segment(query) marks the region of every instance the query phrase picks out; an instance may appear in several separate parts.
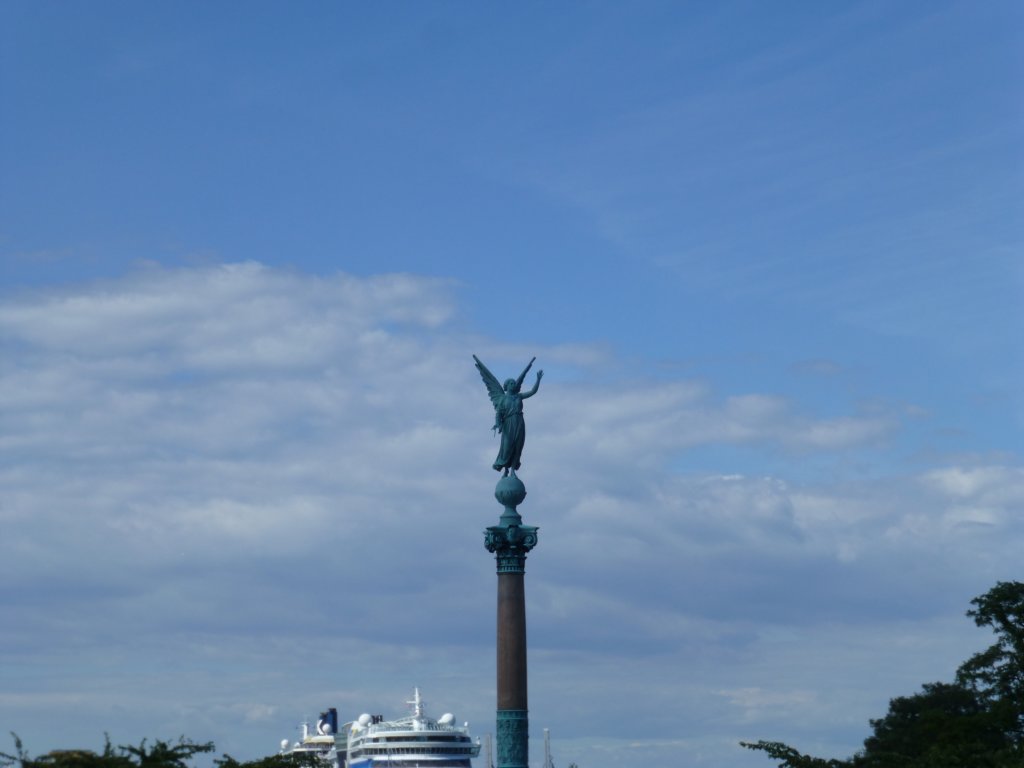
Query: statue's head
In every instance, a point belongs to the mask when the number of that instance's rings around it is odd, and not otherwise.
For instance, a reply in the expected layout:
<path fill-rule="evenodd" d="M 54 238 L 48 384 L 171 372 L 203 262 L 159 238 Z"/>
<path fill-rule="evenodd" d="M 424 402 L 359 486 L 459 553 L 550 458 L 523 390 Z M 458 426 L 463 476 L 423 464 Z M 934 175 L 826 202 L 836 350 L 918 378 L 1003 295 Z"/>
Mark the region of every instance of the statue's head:
<path fill-rule="evenodd" d="M 517 380 L 510 378 L 505 380 L 504 385 L 504 391 L 508 393 L 514 393 L 518 391 Z"/>

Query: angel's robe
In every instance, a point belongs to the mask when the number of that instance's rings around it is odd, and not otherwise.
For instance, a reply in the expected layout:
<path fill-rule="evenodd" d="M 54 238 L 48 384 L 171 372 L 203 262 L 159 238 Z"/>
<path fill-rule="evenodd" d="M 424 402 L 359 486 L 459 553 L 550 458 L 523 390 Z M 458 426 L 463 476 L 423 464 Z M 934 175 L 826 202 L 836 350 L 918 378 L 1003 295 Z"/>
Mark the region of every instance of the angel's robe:
<path fill-rule="evenodd" d="M 525 420 L 523 416 L 523 396 L 518 393 L 510 393 L 506 391 L 495 400 L 496 421 L 501 437 L 501 443 L 498 455 L 493 464 L 493 468 L 500 471 L 504 469 L 519 470 L 521 463 L 521 456 L 525 441 Z"/>

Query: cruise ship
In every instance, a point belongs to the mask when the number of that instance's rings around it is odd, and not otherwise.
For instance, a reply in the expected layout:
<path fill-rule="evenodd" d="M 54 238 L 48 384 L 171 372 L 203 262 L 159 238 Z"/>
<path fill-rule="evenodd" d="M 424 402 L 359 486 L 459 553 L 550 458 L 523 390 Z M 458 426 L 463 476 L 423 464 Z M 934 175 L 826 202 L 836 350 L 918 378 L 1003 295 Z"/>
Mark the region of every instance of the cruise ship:
<path fill-rule="evenodd" d="M 386 720 L 380 715 L 363 714 L 355 721 L 343 727 L 343 732 L 347 730 L 347 768 L 471 768 L 471 759 L 478 756 L 481 743 L 472 741 L 468 731 L 468 724 L 456 726 L 454 714 L 446 713 L 436 720 L 426 715 L 420 693 L 416 687 L 412 700 L 407 702 L 411 707 L 411 715 L 392 721 Z"/>
<path fill-rule="evenodd" d="M 337 713 L 336 708 L 331 708 L 320 714 L 314 731 L 310 729 L 308 722 L 302 724 L 302 735 L 301 740 L 292 743 L 287 739 L 282 740 L 280 747 L 280 754 L 315 754 L 320 758 L 325 768 L 345 768 L 344 752 L 337 749 L 336 735 L 338 730 Z"/>

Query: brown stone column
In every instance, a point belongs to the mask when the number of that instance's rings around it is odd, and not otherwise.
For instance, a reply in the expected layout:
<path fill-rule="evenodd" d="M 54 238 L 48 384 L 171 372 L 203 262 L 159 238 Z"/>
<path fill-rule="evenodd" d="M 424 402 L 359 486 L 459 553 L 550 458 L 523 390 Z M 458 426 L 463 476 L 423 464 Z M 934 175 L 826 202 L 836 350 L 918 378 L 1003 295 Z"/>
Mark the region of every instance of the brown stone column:
<path fill-rule="evenodd" d="M 527 675 L 527 652 L 524 573 L 498 573 L 497 611 L 497 710 L 528 710 Z"/>

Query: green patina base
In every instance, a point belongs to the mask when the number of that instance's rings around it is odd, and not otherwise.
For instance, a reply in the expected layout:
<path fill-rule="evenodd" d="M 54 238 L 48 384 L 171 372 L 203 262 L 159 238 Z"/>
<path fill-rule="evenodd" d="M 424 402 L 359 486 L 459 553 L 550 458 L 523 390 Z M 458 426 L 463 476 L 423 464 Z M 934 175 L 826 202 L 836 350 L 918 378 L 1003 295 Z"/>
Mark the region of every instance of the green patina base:
<path fill-rule="evenodd" d="M 497 761 L 496 768 L 528 768 L 528 710 L 497 710 Z"/>

